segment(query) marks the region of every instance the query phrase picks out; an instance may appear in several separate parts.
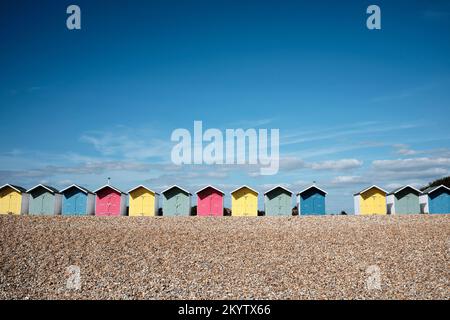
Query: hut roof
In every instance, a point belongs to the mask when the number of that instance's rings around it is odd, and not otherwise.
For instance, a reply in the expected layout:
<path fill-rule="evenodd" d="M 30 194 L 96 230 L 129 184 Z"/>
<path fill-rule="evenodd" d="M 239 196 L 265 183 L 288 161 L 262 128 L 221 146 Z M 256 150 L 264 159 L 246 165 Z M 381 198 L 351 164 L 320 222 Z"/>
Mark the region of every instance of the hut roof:
<path fill-rule="evenodd" d="M 176 185 L 172 185 L 161 192 L 163 194 L 170 190 L 174 188 L 177 188 L 181 190 L 191 196 L 192 194 L 188 191 Z"/>
<path fill-rule="evenodd" d="M 390 192 L 388 195 L 392 195 L 397 193 L 407 188 L 410 188 L 416 191 L 420 194 L 421 194 L 423 193 L 419 190 L 415 188 L 410 185 L 406 185 L 401 187 L 400 187 Z"/>
<path fill-rule="evenodd" d="M 1 185 L 0 190 L 5 188 L 8 187 L 9 187 L 20 193 L 26 193 L 26 189 L 19 186 L 14 185 L 10 184 L 6 184 L 2 186 Z"/>
<path fill-rule="evenodd" d="M 315 185 L 312 185 L 308 187 L 297 193 L 297 195 L 299 195 L 313 188 L 314 188 L 322 192 L 326 195 L 327 193 L 326 191 L 320 188 Z"/>
<path fill-rule="evenodd" d="M 53 194 L 57 193 L 58 195 L 59 191 L 57 189 L 47 185 L 41 184 L 39 184 L 33 187 L 28 190 L 27 189 L 27 194 L 28 193 L 38 188 L 43 188 L 47 190 Z"/>
<path fill-rule="evenodd" d="M 139 185 L 129 190 L 128 193 L 130 193 L 140 188 L 146 189 L 148 191 L 157 195 L 158 195 L 160 194 L 150 189 L 143 185 Z"/>
<path fill-rule="evenodd" d="M 224 195 L 225 193 L 221 190 L 217 188 L 210 185 L 208 185 L 203 188 L 197 191 L 196 194 L 197 194 L 203 191 L 208 188 L 211 188 L 215 190 L 220 192 L 220 193 Z"/>
<path fill-rule="evenodd" d="M 256 193 L 256 194 L 260 194 L 255 190 L 246 185 L 244 185 L 230 192 L 232 194 L 239 190 L 244 189 L 242 188 L 246 188 Z"/>
<path fill-rule="evenodd" d="M 385 193 L 386 194 L 388 193 L 383 189 L 375 185 L 373 185 L 359 192 L 354 194 L 354 196 L 359 195 L 366 192 L 367 191 L 373 188 L 375 188 Z"/>
<path fill-rule="evenodd" d="M 290 194 L 291 194 L 292 196 L 293 192 L 286 188 L 280 185 L 278 185 L 266 191 L 264 194 L 265 195 L 278 188 L 280 188 L 286 191 Z"/>
<path fill-rule="evenodd" d="M 73 184 L 61 190 L 60 193 L 63 193 L 68 190 L 72 188 L 76 188 L 83 192 L 83 193 L 88 194 L 93 194 L 93 192 L 89 190 L 88 189 L 75 184 Z"/>
<path fill-rule="evenodd" d="M 98 193 L 101 190 L 107 188 L 109 188 L 117 192 L 122 194 L 126 194 L 126 193 L 108 184 L 106 185 L 105 185 L 95 190 L 94 193 Z"/>
<path fill-rule="evenodd" d="M 441 186 L 434 187 L 430 187 L 424 190 L 423 193 L 424 194 L 429 194 L 434 192 L 441 188 L 444 188 L 450 191 L 450 187 L 449 189 L 448 187 L 444 185 L 439 185 Z"/>

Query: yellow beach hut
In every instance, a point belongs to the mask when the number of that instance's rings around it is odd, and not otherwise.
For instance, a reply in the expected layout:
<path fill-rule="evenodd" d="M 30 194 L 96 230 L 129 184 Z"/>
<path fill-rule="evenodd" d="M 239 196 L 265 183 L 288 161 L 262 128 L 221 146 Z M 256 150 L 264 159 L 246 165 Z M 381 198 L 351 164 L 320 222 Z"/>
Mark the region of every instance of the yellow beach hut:
<path fill-rule="evenodd" d="M 128 191 L 129 197 L 129 216 L 156 216 L 158 209 L 158 196 L 159 194 L 148 188 L 142 185 L 140 185 Z"/>
<path fill-rule="evenodd" d="M 14 185 L 6 184 L 0 187 L 0 214 L 15 214 L 13 215 L 27 214 L 29 206 L 29 195 L 25 189 Z"/>
<path fill-rule="evenodd" d="M 244 185 L 236 189 L 231 192 L 232 204 L 232 216 L 258 216 L 258 192 L 248 186 Z"/>
<path fill-rule="evenodd" d="M 355 215 L 370 215 L 374 214 L 379 215 L 387 215 L 387 209 L 386 198 L 387 192 L 381 188 L 375 185 L 374 185 L 354 194 Z"/>

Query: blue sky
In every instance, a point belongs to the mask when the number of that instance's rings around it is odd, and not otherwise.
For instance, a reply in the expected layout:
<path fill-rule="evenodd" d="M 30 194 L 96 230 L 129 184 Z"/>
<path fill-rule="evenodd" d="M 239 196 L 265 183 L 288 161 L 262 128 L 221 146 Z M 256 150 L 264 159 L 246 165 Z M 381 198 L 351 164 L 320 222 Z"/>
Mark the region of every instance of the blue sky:
<path fill-rule="evenodd" d="M 111 177 L 113 185 L 126 190 L 141 182 L 158 191 L 171 184 L 179 184 L 194 192 L 206 183 L 216 185 L 227 192 L 242 184 L 247 184 L 262 192 L 276 184 L 283 184 L 296 192 L 315 181 L 329 193 L 328 206 L 330 212 L 353 211 L 352 194 L 373 183 L 390 190 L 405 183 L 421 186 L 432 180 L 450 174 L 450 143 L 448 131 L 450 114 L 450 4 L 446 1 L 234 1 L 7 1 L 0 3 L 0 132 L 3 139 L 0 145 L 0 183 L 14 183 L 28 188 L 41 181 L 59 188 L 73 182 L 94 189 Z M 280 172 L 273 176 L 259 176 L 253 167 L 223 166 L 175 166 L 170 162 L 171 132 L 178 127 L 193 130 L 193 120 L 202 120 L 205 128 L 280 128 Z M 382 13 L 382 31 L 369 31 L 366 27 L 366 7 L 371 4 L 380 5 Z M 80 5 L 82 13 L 82 30 L 70 31 L 65 27 L 68 4 Z"/>

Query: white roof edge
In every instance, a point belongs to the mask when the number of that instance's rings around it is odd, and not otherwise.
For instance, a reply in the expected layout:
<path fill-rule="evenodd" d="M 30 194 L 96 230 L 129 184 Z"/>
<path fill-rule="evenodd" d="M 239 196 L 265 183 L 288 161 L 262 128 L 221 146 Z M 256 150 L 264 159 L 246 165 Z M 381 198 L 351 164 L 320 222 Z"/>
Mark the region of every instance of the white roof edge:
<path fill-rule="evenodd" d="M 380 190 L 386 193 L 387 194 L 389 193 L 385 190 L 376 185 L 373 185 L 355 194 L 357 195 L 365 192 L 373 188 L 379 189 Z"/>
<path fill-rule="evenodd" d="M 414 190 L 420 193 L 421 194 L 423 194 L 423 192 L 417 189 L 410 185 L 406 185 L 396 191 L 395 193 L 393 192 L 391 192 L 391 194 L 395 194 L 399 192 L 408 187 L 409 187 Z"/>
<path fill-rule="evenodd" d="M 428 194 L 432 193 L 437 190 L 441 188 L 444 188 L 450 191 L 450 188 L 446 186 L 441 184 L 442 185 L 440 185 L 436 187 L 430 191 L 429 190 Z"/>
<path fill-rule="evenodd" d="M 124 194 L 126 193 L 110 185 L 106 184 L 92 192 L 96 193 L 101 190 L 107 187 L 108 187 L 122 194 Z"/>
<path fill-rule="evenodd" d="M 59 191 L 61 193 L 62 193 L 67 190 L 73 187 L 77 188 L 78 189 L 84 193 L 88 194 L 89 193 L 93 193 L 88 190 L 76 184 L 73 184 Z"/>
<path fill-rule="evenodd" d="M 143 188 L 155 194 L 159 194 L 158 195 L 160 194 L 155 191 L 141 184 L 142 185 L 139 185 L 133 188 L 126 192 L 129 193 L 139 188 Z"/>
<path fill-rule="evenodd" d="M 257 191 L 247 185 L 243 185 L 231 191 L 230 194 L 232 194 L 237 191 L 243 188 L 247 188 L 252 191 L 256 193 L 256 194 L 260 194 Z"/>
<path fill-rule="evenodd" d="M 37 184 L 39 185 L 36 185 L 33 187 L 27 190 L 27 194 L 28 193 L 33 190 L 39 187 L 41 187 L 47 190 L 53 194 L 55 193 L 55 191 L 50 189 L 46 186 L 42 184 Z"/>
<path fill-rule="evenodd" d="M 185 193 L 189 193 L 187 194 L 192 195 L 192 193 L 181 187 L 177 185 L 173 185 L 169 187 L 162 191 L 161 190 L 161 194 L 164 193 L 169 190 L 176 187 L 177 188 L 185 192 Z"/>
<path fill-rule="evenodd" d="M 312 188 L 315 188 L 321 191 L 326 194 L 329 194 L 326 191 L 320 188 L 313 184 L 314 185 L 311 185 L 308 187 L 298 192 L 297 195 L 298 195 Z"/>
<path fill-rule="evenodd" d="M 9 187 L 20 193 L 22 193 L 24 192 L 18 189 L 14 186 L 10 184 L 5 184 L 1 186 L 0 185 L 0 190 L 6 187 Z"/>
<path fill-rule="evenodd" d="M 197 194 L 202 191 L 208 188 L 211 188 L 217 191 L 218 191 L 224 195 L 226 194 L 221 190 L 211 185 L 208 185 L 195 192 L 195 194 Z"/>
<path fill-rule="evenodd" d="M 284 190 L 289 192 L 289 193 L 293 194 L 293 192 L 288 189 L 287 188 L 282 186 L 283 185 L 276 185 L 276 186 L 270 189 L 265 192 L 264 191 L 264 195 L 265 195 L 270 192 L 278 188 L 280 188 Z"/>

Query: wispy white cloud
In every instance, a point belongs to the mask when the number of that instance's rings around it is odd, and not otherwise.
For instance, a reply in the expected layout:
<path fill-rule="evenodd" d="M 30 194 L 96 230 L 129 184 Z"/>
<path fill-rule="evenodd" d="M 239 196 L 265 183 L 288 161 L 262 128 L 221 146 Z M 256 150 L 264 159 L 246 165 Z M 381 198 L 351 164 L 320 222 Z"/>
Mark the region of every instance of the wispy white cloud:
<path fill-rule="evenodd" d="M 331 184 L 336 185 L 342 186 L 345 185 L 357 185 L 368 182 L 367 181 L 367 179 L 361 176 L 337 176 L 333 178 L 332 177 Z"/>
<path fill-rule="evenodd" d="M 374 169 L 378 170 L 393 171 L 399 172 L 400 171 L 415 171 L 440 168 L 445 169 L 450 168 L 450 158 L 434 158 L 423 157 L 419 158 L 398 159 L 394 160 L 375 160 L 372 162 Z"/>
<path fill-rule="evenodd" d="M 87 163 L 81 165 L 71 166 L 45 166 L 40 168 L 23 170 L 6 170 L 0 171 L 0 178 L 14 178 L 21 177 L 32 178 L 51 177 L 57 175 L 83 175 L 100 174 L 105 172 L 120 171 L 127 171 L 146 172 L 153 168 L 156 165 L 141 163 L 136 163 L 116 161 L 111 161 L 107 162 Z"/>
<path fill-rule="evenodd" d="M 85 134 L 80 138 L 82 142 L 90 143 L 101 155 L 108 156 L 112 156 L 130 159 L 139 160 L 154 158 L 161 158 L 170 154 L 169 151 L 170 145 L 168 141 L 154 138 L 145 139 L 124 134 L 116 134 L 109 132 L 103 132 L 99 133 L 94 132 Z"/>
<path fill-rule="evenodd" d="M 335 129 L 330 132 L 329 130 L 321 132 L 321 131 L 306 133 L 299 132 L 298 134 L 290 134 L 281 138 L 280 145 L 284 146 L 289 145 L 298 144 L 322 140 L 333 140 L 337 138 L 348 137 L 358 137 L 362 135 L 374 134 L 379 133 L 384 133 L 405 130 L 417 128 L 421 126 L 420 124 L 407 124 L 389 125 L 372 123 L 372 124 L 357 125 L 357 126 L 345 128 L 346 129 Z"/>
<path fill-rule="evenodd" d="M 282 157 L 280 160 L 280 172 L 287 172 L 305 169 L 310 169 L 316 171 L 334 171 L 338 170 L 343 171 L 359 168 L 363 165 L 363 162 L 357 159 L 343 159 L 331 160 L 312 162 L 307 162 L 300 158 L 292 156 Z"/>
<path fill-rule="evenodd" d="M 410 158 L 406 159 L 384 160 L 375 160 L 370 167 L 362 170 L 356 175 L 339 175 L 332 178 L 325 184 L 330 187 L 337 187 L 346 189 L 355 191 L 368 184 L 376 184 L 389 190 L 394 189 L 405 184 L 409 184 L 418 187 L 422 187 L 433 180 L 450 174 L 450 158 Z"/>
<path fill-rule="evenodd" d="M 359 160 L 355 159 L 342 159 L 338 160 L 331 160 L 313 163 L 311 163 L 309 167 L 314 170 L 346 170 L 360 168 L 363 164 L 363 162 Z"/>
<path fill-rule="evenodd" d="M 392 146 L 395 148 L 395 153 L 404 156 L 410 156 L 419 154 L 421 152 L 411 149 L 408 145 L 404 144 L 397 144 Z"/>

